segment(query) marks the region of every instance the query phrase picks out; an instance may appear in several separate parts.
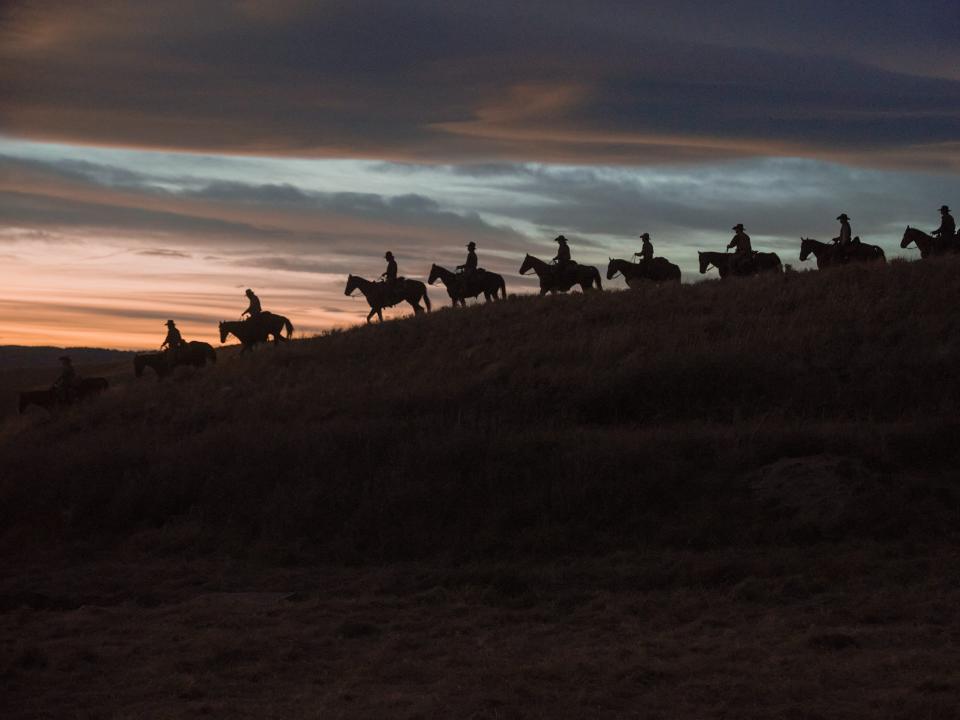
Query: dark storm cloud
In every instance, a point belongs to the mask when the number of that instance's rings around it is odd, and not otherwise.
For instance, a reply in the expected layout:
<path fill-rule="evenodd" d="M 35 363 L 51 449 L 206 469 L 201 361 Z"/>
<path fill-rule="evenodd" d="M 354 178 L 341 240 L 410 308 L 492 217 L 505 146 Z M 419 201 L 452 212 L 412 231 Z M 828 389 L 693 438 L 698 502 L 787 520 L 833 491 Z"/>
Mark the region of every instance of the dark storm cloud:
<path fill-rule="evenodd" d="M 0 85 L 7 99 L 0 110 L 0 130 L 24 136 L 165 147 L 437 161 L 465 160 L 482 162 L 524 160 L 625 163 L 709 160 L 752 155 L 809 155 L 858 162 L 957 167 L 960 130 L 960 6 L 954 2 L 729 2 L 592 2 L 411 0 L 407 2 L 270 2 L 62 3 L 48 1 L 14 3 L 3 18 Z"/>

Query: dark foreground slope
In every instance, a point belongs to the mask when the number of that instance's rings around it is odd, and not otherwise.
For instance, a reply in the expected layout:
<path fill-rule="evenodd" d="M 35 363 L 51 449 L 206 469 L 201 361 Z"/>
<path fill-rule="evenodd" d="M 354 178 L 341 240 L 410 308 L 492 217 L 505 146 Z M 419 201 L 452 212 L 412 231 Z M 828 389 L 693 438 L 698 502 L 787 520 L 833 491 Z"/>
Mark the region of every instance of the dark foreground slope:
<path fill-rule="evenodd" d="M 342 558 L 410 558 L 442 552 L 491 553 L 589 550 L 645 541 L 691 546 L 865 533 L 874 537 L 941 531 L 956 521 L 956 487 L 945 481 L 960 452 L 960 315 L 956 312 L 959 265 L 920 263 L 642 291 L 529 299 L 359 328 L 256 353 L 164 384 L 139 383 L 50 421 L 8 425 L 0 441 L 0 504 L 9 509 L 0 520 L 8 541 L 103 540 L 186 521 L 198 531 L 197 542 L 232 551 L 272 544 Z M 758 501 L 757 471 L 783 473 L 774 465 L 791 458 L 844 457 L 845 486 L 829 492 L 863 494 L 835 524 L 802 518 Z"/>
<path fill-rule="evenodd" d="M 150 380 L 117 386 L 100 401 L 56 417 L 8 421 L 0 433 L 0 713 L 3 717 L 448 718 L 952 718 L 960 707 L 958 422 L 960 337 L 956 308 L 960 263 L 915 264 L 589 296 L 526 299 L 352 330 L 240 357 L 159 384 Z"/>

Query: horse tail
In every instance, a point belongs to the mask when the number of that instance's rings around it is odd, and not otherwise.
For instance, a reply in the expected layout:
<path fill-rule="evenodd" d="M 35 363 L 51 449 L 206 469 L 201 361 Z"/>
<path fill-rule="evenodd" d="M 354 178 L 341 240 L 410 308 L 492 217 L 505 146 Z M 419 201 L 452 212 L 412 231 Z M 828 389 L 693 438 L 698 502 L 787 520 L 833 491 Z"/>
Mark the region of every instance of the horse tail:
<path fill-rule="evenodd" d="M 291 322 L 288 318 L 284 317 L 283 320 L 283 324 L 287 332 L 287 339 L 291 338 L 294 328 Z"/>
<path fill-rule="evenodd" d="M 592 268 L 594 277 L 593 278 L 594 281 L 598 290 L 602 290 L 601 278 L 598 268 Z"/>
<path fill-rule="evenodd" d="M 499 290 L 502 299 L 506 299 L 507 295 L 505 285 L 505 279 L 501 274 L 499 277 Z"/>
<path fill-rule="evenodd" d="M 430 312 L 432 308 L 431 302 L 428 295 L 427 290 L 424 284 L 423 294 L 423 298 L 427 311 Z"/>

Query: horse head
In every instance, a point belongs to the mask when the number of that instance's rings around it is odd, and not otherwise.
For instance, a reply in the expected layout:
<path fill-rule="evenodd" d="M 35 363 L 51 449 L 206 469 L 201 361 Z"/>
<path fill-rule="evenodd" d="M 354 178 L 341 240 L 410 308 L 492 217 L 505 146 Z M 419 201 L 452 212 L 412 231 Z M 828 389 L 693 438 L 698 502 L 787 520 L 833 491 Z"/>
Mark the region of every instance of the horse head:
<path fill-rule="evenodd" d="M 441 268 L 437 264 L 433 264 L 430 273 L 428 277 L 428 283 L 432 285 L 441 277 Z"/>
<path fill-rule="evenodd" d="M 619 270 L 618 269 L 619 261 L 613 258 L 609 258 L 607 272 L 606 276 L 608 280 L 612 280 Z"/>
<path fill-rule="evenodd" d="M 799 257 L 799 261 L 806 261 L 813 250 L 813 244 L 811 240 L 807 238 L 801 238 L 801 249 Z"/>
<path fill-rule="evenodd" d="M 701 274 L 706 274 L 710 266 L 710 262 L 709 257 L 705 257 L 705 254 L 702 252 L 698 252 L 699 264 L 699 270 Z"/>
<path fill-rule="evenodd" d="M 905 249 L 912 243 L 915 242 L 917 238 L 916 231 L 908 225 L 902 237 L 900 248 Z"/>
<path fill-rule="evenodd" d="M 354 290 L 358 287 L 357 277 L 349 273 L 344 293 L 346 296 L 350 296 Z"/>
<path fill-rule="evenodd" d="M 524 275 L 532 269 L 534 268 L 533 258 L 530 254 L 526 254 L 524 261 L 519 270 L 519 274 Z"/>
<path fill-rule="evenodd" d="M 226 341 L 229 330 L 225 321 L 221 321 L 219 324 L 220 342 L 222 344 Z"/>

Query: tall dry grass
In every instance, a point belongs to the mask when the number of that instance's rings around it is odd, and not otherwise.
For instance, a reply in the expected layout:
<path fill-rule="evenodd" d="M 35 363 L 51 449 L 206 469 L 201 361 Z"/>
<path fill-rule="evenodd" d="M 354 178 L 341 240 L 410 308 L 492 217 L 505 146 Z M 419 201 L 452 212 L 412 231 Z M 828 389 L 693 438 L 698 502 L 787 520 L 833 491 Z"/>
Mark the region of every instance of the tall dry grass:
<path fill-rule="evenodd" d="M 823 533 L 779 532 L 792 521 L 758 504 L 749 484 L 758 469 L 788 458 L 839 456 L 865 466 L 883 489 L 863 496 L 864 511 L 839 532 L 887 536 L 948 531 L 957 519 L 956 486 L 949 479 L 958 457 L 960 329 L 956 306 L 960 263 L 947 260 L 667 287 L 539 299 L 529 297 L 343 331 L 258 352 L 162 383 L 144 382 L 119 387 L 100 400 L 50 420 L 8 421 L 0 435 L 4 548 L 17 550 L 27 543 L 95 541 L 188 526 L 187 545 L 240 551 L 254 547 L 282 547 L 294 558 L 318 553 L 337 558 L 394 558 L 453 552 L 479 555 L 590 550 L 649 543 L 696 547 L 728 543 L 814 541 Z"/>

